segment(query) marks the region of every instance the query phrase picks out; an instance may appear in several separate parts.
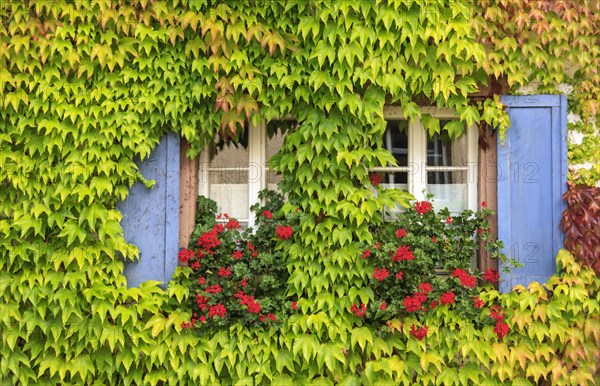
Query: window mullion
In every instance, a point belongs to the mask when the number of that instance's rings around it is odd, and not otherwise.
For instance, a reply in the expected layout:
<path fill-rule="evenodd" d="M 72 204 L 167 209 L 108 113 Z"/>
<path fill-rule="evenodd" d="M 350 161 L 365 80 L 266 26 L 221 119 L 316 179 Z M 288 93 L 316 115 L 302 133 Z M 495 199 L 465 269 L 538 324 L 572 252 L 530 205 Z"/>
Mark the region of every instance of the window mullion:
<path fill-rule="evenodd" d="M 264 171 L 266 146 L 265 147 L 266 131 L 266 126 L 264 122 L 262 122 L 257 125 L 250 124 L 249 133 L 249 157 L 248 180 L 248 207 L 252 206 L 260 201 L 258 196 L 260 191 L 264 188 L 265 179 L 263 175 Z M 255 214 L 249 211 L 249 219 L 248 226 L 253 226 L 255 221 Z"/>
<path fill-rule="evenodd" d="M 200 162 L 198 176 L 199 180 L 198 187 L 198 195 L 206 197 L 209 197 L 209 149 L 206 149 L 200 153 Z"/>
<path fill-rule="evenodd" d="M 419 117 L 415 119 L 415 120 L 409 123 L 409 134 L 408 138 L 409 144 L 409 148 L 408 155 L 410 171 L 408 177 L 409 191 L 414 195 L 417 200 L 424 200 L 427 183 L 426 177 L 427 177 L 426 167 L 427 155 L 427 146 L 426 142 L 427 138 Z"/>
<path fill-rule="evenodd" d="M 475 211 L 479 208 L 478 191 L 478 147 L 478 138 L 479 134 L 478 129 L 475 125 L 472 125 L 467 128 L 467 164 L 468 168 L 467 175 L 467 204 L 468 208 Z"/>

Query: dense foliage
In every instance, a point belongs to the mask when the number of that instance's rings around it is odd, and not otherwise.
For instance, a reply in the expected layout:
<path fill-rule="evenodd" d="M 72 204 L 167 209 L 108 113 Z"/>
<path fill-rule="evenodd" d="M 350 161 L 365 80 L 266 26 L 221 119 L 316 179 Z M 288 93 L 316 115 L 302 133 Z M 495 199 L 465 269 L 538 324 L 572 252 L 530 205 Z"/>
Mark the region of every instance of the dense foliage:
<path fill-rule="evenodd" d="M 596 187 L 576 186 L 570 183 L 568 190 L 563 196 L 563 199 L 567 201 L 568 206 L 563 215 L 561 221 L 561 228 L 565 234 L 565 240 L 564 245 L 582 264 L 590 266 L 600 276 L 600 187 Z"/>
<path fill-rule="evenodd" d="M 474 101 L 468 97 L 481 85 L 505 78 L 512 90 L 536 77 L 545 89 L 558 80 L 575 85 L 569 107 L 582 115 L 585 136 L 594 135 L 589 122 L 599 114 L 593 102 L 598 100 L 597 2 L 520 1 L 523 9 L 535 13 L 535 29 L 512 18 L 521 10 L 507 1 L 494 3 L 447 0 L 424 3 L 409 1 L 211 1 L 207 0 L 43 1 L 3 1 L 0 7 L 0 294 L 0 384 L 124 384 L 269 382 L 428 382 L 447 358 L 451 365 L 439 376 L 492 383 L 518 377 L 566 383 L 585 383 L 597 372 L 598 280 L 562 255 L 567 271 L 551 281 L 548 293 L 540 287 L 500 297 L 505 305 L 528 313 L 506 311 L 510 331 L 505 344 L 488 346 L 491 328 L 473 334 L 469 323 L 448 310 L 426 324 L 440 327 L 418 343 L 400 334 L 379 335 L 366 327 L 358 327 L 349 311 L 354 304 L 374 301 L 367 288 L 371 279 L 361 249 L 374 241 L 369 227 L 381 223 L 384 208 L 408 201 L 409 196 L 391 191 L 375 195 L 368 185 L 368 170 L 394 161 L 382 145 L 384 104 L 400 104 L 407 119 L 420 118 L 430 134 L 440 130 L 438 121 L 418 108 L 425 104 L 454 108 L 460 121 L 443 127 L 454 137 L 476 122 L 503 127 L 509 122 L 497 98 Z M 176 332 L 192 316 L 179 307 L 189 299 L 189 290 L 174 279 L 164 292 L 153 282 L 126 289 L 121 257 L 134 258 L 137 249 L 124 241 L 115 202 L 124 199 L 135 180 L 144 180 L 133 160 L 147 157 L 164 132 L 175 131 L 191 143 L 189 157 L 218 136 L 236 138 L 247 120 L 266 121 L 292 114 L 299 124 L 272 162 L 292 203 L 283 206 L 285 216 L 299 207 L 299 225 L 281 251 L 287 260 L 289 296 L 312 300 L 298 307 L 293 323 L 266 329 L 256 338 L 240 325 L 208 337 Z M 593 171 L 586 181 L 596 181 Z"/>
<path fill-rule="evenodd" d="M 458 214 L 451 214 L 446 208 L 435 213 L 429 201 L 417 202 L 409 209 L 400 213 L 397 220 L 384 223 L 372 230 L 375 242 L 364 247 L 362 258 L 367 260 L 372 270 L 370 285 L 374 293 L 374 299 L 360 316 L 368 321 L 385 322 L 396 317 L 423 314 L 433 310 L 439 305 L 452 305 L 462 317 L 475 322 L 479 313 L 476 309 L 482 306 L 474 301 L 479 293 L 478 280 L 482 278 L 481 274 L 472 274 L 473 259 L 482 245 L 496 259 L 500 258 L 507 266 L 512 265 L 499 252 L 503 243 L 490 237 L 487 218 L 493 212 L 484 206 L 481 211 L 474 212 L 466 210 Z M 483 276 L 493 283 L 498 282 L 498 272 L 490 268 Z"/>
<path fill-rule="evenodd" d="M 468 210 L 452 215 L 446 208 L 434 213 L 431 201 L 416 202 L 408 209 L 397 213 L 398 220 L 386 222 L 371 230 L 375 241 L 372 246 L 366 246 L 361 256 L 367 262 L 366 269 L 372 273 L 367 293 L 372 294 L 374 302 L 351 305 L 350 312 L 375 328 L 399 317 L 423 315 L 434 310 L 439 305 L 455 308 L 460 316 L 482 326 L 481 310 L 483 303 L 479 298 L 478 278 L 496 284 L 499 278 L 498 272 L 491 268 L 482 274 L 471 274 L 472 260 L 482 245 L 493 257 L 502 259 L 506 266 L 515 265 L 515 261 L 509 262 L 499 251 L 502 247 L 502 242 L 490 238 L 488 218 L 492 213 L 483 202 L 481 211 L 475 212 Z M 191 320 L 181 325 L 186 328 L 195 328 L 200 331 L 213 331 L 239 323 L 247 327 L 264 327 L 265 323 L 280 327 L 283 320 L 300 307 L 310 306 L 311 298 L 291 300 L 286 297 L 286 285 L 289 278 L 281 251 L 282 243 L 293 238 L 293 229 L 298 227 L 298 211 L 284 218 L 280 210 L 284 201 L 280 193 L 264 190 L 259 195 L 266 201 L 264 206 L 256 205 L 252 208 L 257 214 L 257 226 L 240 231 L 240 223 L 226 214 L 216 213 L 216 203 L 204 197 L 198 197 L 198 221 L 189 248 L 181 249 L 178 260 L 190 268 L 187 285 L 194 296 L 190 297 Z"/>
<path fill-rule="evenodd" d="M 225 214 L 216 214 L 216 202 L 202 196 L 198 198 L 198 216 L 200 220 L 195 227 L 189 247 L 179 251 L 179 261 L 188 265 L 193 272 L 189 274 L 189 287 L 192 294 L 190 305 L 192 316 L 189 322 L 183 322 L 186 328 L 197 328 L 204 331 L 218 329 L 238 323 L 247 327 L 271 325 L 279 326 L 285 320 L 296 305 L 286 298 L 286 286 L 289 275 L 284 263 L 285 259 L 276 243 L 277 239 L 289 239 L 294 231 L 290 224 L 295 223 L 293 214 L 289 219 L 281 218 L 280 209 L 283 201 L 281 196 L 271 191 L 263 191 L 260 198 L 268 198 L 266 205 L 253 207 L 257 215 L 257 229 L 248 228 L 242 231 L 239 222 Z M 222 218 L 224 222 L 216 222 Z"/>
<path fill-rule="evenodd" d="M 543 0 L 527 0 L 511 1 L 481 0 L 475 8 L 474 26 L 478 41 L 485 46 L 488 54 L 483 66 L 486 72 L 504 80 L 510 88 L 533 84 L 529 92 L 546 93 L 561 93 L 570 92 L 568 103 L 569 111 L 574 114 L 568 129 L 579 138 L 575 140 L 570 138 L 569 146 L 569 179 L 577 184 L 592 186 L 600 182 L 600 133 L 596 123 L 600 121 L 600 46 L 597 41 L 600 28 L 600 2 L 593 0 L 563 1 Z"/>

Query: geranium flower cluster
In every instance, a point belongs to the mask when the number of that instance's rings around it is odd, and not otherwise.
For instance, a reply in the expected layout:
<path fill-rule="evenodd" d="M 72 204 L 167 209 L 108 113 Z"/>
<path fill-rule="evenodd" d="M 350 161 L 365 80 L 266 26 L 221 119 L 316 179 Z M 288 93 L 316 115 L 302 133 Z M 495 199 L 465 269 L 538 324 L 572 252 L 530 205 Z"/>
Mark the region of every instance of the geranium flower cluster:
<path fill-rule="evenodd" d="M 386 268 L 380 268 L 382 269 L 376 268 L 375 269 L 373 274 L 373 278 L 379 281 L 383 281 L 385 279 L 389 276 L 389 273 Z"/>
<path fill-rule="evenodd" d="M 492 283 L 497 283 L 499 278 L 498 271 L 490 269 L 481 274 L 470 271 L 472 257 L 482 246 L 491 251 L 497 251 L 499 244 L 487 237 L 479 237 L 475 230 L 489 228 L 486 218 L 492 211 L 452 213 L 446 210 L 433 211 L 433 205 L 427 201 L 415 202 L 414 207 L 402 213 L 397 221 L 372 229 L 375 239 L 372 244 L 364 246 L 360 256 L 374 267 L 370 284 L 374 294 L 374 301 L 364 306 L 354 305 L 349 312 L 373 323 L 384 325 L 388 321 L 406 315 L 420 319 L 440 306 L 445 308 L 445 312 L 457 312 L 461 317 L 473 320 L 481 326 L 489 322 L 485 302 L 479 298 L 478 278 L 483 278 Z M 410 336 L 419 340 L 427 338 L 428 325 L 412 326 Z M 507 325 L 500 319 L 495 328 L 500 339 L 507 334 Z"/>
<path fill-rule="evenodd" d="M 379 174 L 377 173 L 372 173 L 374 174 L 370 174 L 369 179 L 372 184 L 377 187 L 380 183 L 381 182 L 381 178 Z"/>
<path fill-rule="evenodd" d="M 239 304 L 247 307 L 249 313 L 259 314 L 262 308 L 261 307 L 260 303 L 255 300 L 254 296 L 250 296 L 245 294 L 243 291 L 240 291 L 234 295 L 235 297 L 239 299 Z"/>
<path fill-rule="evenodd" d="M 494 331 L 497 335 L 499 339 L 503 339 L 509 332 L 509 328 L 508 324 L 504 322 L 506 315 L 502 310 L 499 305 L 495 305 L 490 308 L 490 317 L 497 322 L 494 328 Z"/>
<path fill-rule="evenodd" d="M 193 316 L 190 321 L 182 324 L 183 328 L 212 329 L 220 329 L 238 322 L 248 326 L 259 326 L 267 324 L 277 326 L 279 320 L 284 320 L 286 315 L 294 311 L 289 306 L 289 299 L 285 296 L 285 292 L 289 274 L 284 264 L 275 263 L 282 261 L 281 252 L 276 249 L 277 242 L 292 237 L 293 229 L 291 225 L 281 223 L 283 218 L 279 213 L 279 207 L 270 206 L 252 209 L 257 213 L 258 228 L 254 230 L 244 230 L 239 222 L 226 214 L 203 213 L 198 217 L 203 219 L 205 223 L 197 224 L 193 234 L 193 239 L 188 248 L 182 249 L 179 254 L 179 260 L 191 269 L 189 285 L 193 296 L 190 304 Z M 209 209 L 217 206 L 208 202 L 200 207 Z"/>
<path fill-rule="evenodd" d="M 426 201 L 420 201 L 422 202 L 417 202 L 415 205 L 415 209 L 418 214 L 421 215 L 422 215 L 432 210 L 432 206 L 430 202 Z"/>
<path fill-rule="evenodd" d="M 198 240 L 198 244 L 201 249 L 203 253 L 215 254 L 214 249 L 222 244 L 218 237 L 218 234 L 223 232 L 222 227 L 218 224 L 209 231 L 202 234 Z"/>
<path fill-rule="evenodd" d="M 406 261 L 413 260 L 415 257 L 409 246 L 405 245 L 403 246 L 398 247 L 393 257 L 392 256 L 392 261 Z"/>
<path fill-rule="evenodd" d="M 477 283 L 477 279 L 474 276 L 470 275 L 465 271 L 459 268 L 456 268 L 452 274 L 451 276 L 454 278 L 458 278 L 460 282 L 461 285 L 467 288 L 472 288 L 476 287 Z"/>
<path fill-rule="evenodd" d="M 364 304 L 360 304 L 360 306 L 353 304 L 351 307 L 351 313 L 360 318 L 363 318 L 366 314 L 366 305 Z"/>
<path fill-rule="evenodd" d="M 482 277 L 486 280 L 492 283 L 498 283 L 499 279 L 499 272 L 496 270 L 492 268 L 488 268 L 483 274 Z"/>
<path fill-rule="evenodd" d="M 290 226 L 282 226 L 278 225 L 276 229 L 276 233 L 277 237 L 281 240 L 286 240 L 290 238 L 292 236 L 293 232 L 293 228 Z"/>
<path fill-rule="evenodd" d="M 180 261 L 187 262 L 197 276 L 197 285 L 195 297 L 195 315 L 201 315 L 184 324 L 185 328 L 194 328 L 198 323 L 205 324 L 211 322 L 217 325 L 228 324 L 240 319 L 250 322 L 259 323 L 272 322 L 278 319 L 273 312 L 263 313 L 263 308 L 260 301 L 256 297 L 256 288 L 250 288 L 250 278 L 262 276 L 257 272 L 253 273 L 251 267 L 257 265 L 251 261 L 259 257 L 258 251 L 251 240 L 242 241 L 245 235 L 239 232 L 241 227 L 238 221 L 224 214 L 220 216 L 229 221 L 224 225 L 216 223 L 212 228 L 201 233 L 197 239 L 196 244 L 198 250 L 183 249 L 179 254 Z M 230 292 L 234 292 L 234 296 L 227 296 Z M 287 227 L 283 227 L 287 236 Z M 231 317 L 232 321 L 225 321 Z M 204 260 L 204 264 L 199 263 Z"/>
<path fill-rule="evenodd" d="M 424 339 L 427 335 L 428 331 L 428 327 L 427 326 L 423 326 L 418 328 L 413 324 L 411 325 L 410 334 L 413 336 L 418 340 L 420 340 Z"/>

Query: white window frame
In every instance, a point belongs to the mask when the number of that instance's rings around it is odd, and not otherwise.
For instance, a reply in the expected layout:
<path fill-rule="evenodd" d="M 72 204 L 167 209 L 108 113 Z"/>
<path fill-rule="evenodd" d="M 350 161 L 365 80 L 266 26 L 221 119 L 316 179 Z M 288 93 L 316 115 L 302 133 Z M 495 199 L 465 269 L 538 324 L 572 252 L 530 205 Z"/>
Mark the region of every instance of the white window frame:
<path fill-rule="evenodd" d="M 248 152 L 249 154 L 247 167 L 248 171 L 248 208 L 260 202 L 258 195 L 260 191 L 266 188 L 266 183 L 268 171 L 266 164 L 266 124 L 263 122 L 257 125 L 250 123 L 248 130 Z M 210 190 L 209 177 L 209 172 L 213 170 L 241 170 L 236 167 L 229 168 L 215 167 L 210 166 L 210 150 L 206 149 L 200 155 L 200 162 L 198 176 L 199 180 L 198 187 L 198 194 L 202 196 L 209 197 Z M 239 222 L 247 223 L 250 228 L 255 224 L 256 216 L 250 209 L 248 218 L 237 218 Z"/>
<path fill-rule="evenodd" d="M 420 201 L 425 200 L 427 185 L 427 172 L 442 171 L 466 171 L 467 175 L 467 209 L 478 210 L 478 191 L 477 187 L 478 167 L 478 131 L 476 126 L 472 125 L 466 129 L 467 141 L 467 160 L 466 165 L 456 166 L 427 166 L 427 134 L 419 117 L 412 120 L 407 120 L 399 106 L 385 106 L 384 111 L 384 119 L 389 120 L 404 120 L 408 122 L 408 166 L 384 167 L 372 168 L 373 172 L 407 172 L 408 190 Z M 455 119 L 458 117 L 453 110 L 448 108 L 422 107 L 420 113 L 430 115 L 439 119 Z"/>
<path fill-rule="evenodd" d="M 467 171 L 467 208 L 476 211 L 478 207 L 477 171 L 478 159 L 478 128 L 474 125 L 467 128 L 467 165 L 455 166 L 443 166 L 437 167 L 427 166 L 427 135 L 419 117 L 413 120 L 407 120 L 400 107 L 394 106 L 385 106 L 384 111 L 384 119 L 404 120 L 408 121 L 408 166 L 380 167 L 371 170 L 377 172 L 408 172 L 408 189 L 419 201 L 424 200 L 427 187 L 427 172 L 436 171 Z M 266 122 L 262 122 L 256 125 L 250 122 L 248 136 L 248 149 L 249 153 L 248 166 L 248 208 L 262 201 L 258 197 L 259 192 L 267 187 L 268 169 L 266 157 Z M 209 182 L 209 170 L 211 172 L 209 148 L 200 154 L 198 194 L 209 198 L 210 187 Z M 452 109 L 431 107 L 421 107 L 422 114 L 429 114 L 439 119 L 457 119 L 456 115 Z M 250 228 L 255 224 L 256 217 L 254 213 L 250 211 L 247 219 L 238 219 L 238 221 L 247 223 Z M 216 166 L 215 170 L 228 170 Z M 234 167 L 230 170 L 240 170 Z"/>

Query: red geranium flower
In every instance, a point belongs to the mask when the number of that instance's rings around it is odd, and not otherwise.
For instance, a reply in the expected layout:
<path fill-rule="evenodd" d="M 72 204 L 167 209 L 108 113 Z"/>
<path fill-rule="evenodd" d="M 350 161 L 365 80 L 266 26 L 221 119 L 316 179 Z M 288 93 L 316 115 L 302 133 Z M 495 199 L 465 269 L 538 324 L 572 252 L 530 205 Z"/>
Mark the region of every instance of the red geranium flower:
<path fill-rule="evenodd" d="M 198 285 L 204 285 L 205 283 L 205 278 L 203 277 L 199 277 L 198 280 Z"/>
<path fill-rule="evenodd" d="M 244 292 L 240 291 L 234 295 L 235 297 L 239 299 L 239 304 L 242 305 L 246 306 L 248 308 L 248 312 L 256 314 L 260 313 L 261 309 L 261 306 L 259 302 L 257 302 L 253 296 L 247 295 Z"/>
<path fill-rule="evenodd" d="M 221 241 L 218 239 L 217 232 L 214 228 L 212 230 L 204 233 L 198 238 L 198 242 L 199 246 L 210 253 L 215 253 L 210 250 L 221 245 Z"/>
<path fill-rule="evenodd" d="M 497 270 L 490 268 L 486 270 L 483 275 L 483 278 L 492 283 L 497 283 L 499 280 L 499 273 Z"/>
<path fill-rule="evenodd" d="M 459 268 L 456 268 L 451 275 L 453 277 L 457 277 L 459 278 L 463 276 L 463 275 L 467 275 L 467 272 Z"/>
<path fill-rule="evenodd" d="M 417 299 L 420 303 L 425 303 L 423 302 L 427 301 L 427 293 L 418 291 L 414 293 L 413 298 Z"/>
<path fill-rule="evenodd" d="M 222 290 L 221 286 L 217 284 L 215 285 L 213 285 L 206 288 L 206 292 L 213 294 L 216 294 L 221 292 Z"/>
<path fill-rule="evenodd" d="M 224 228 L 223 224 L 218 223 L 213 226 L 213 230 L 217 232 L 218 233 L 222 233 L 224 232 Z"/>
<path fill-rule="evenodd" d="M 209 317 L 219 316 L 220 317 L 225 317 L 226 313 L 227 310 L 223 304 L 219 303 L 218 304 L 209 308 Z"/>
<path fill-rule="evenodd" d="M 369 177 L 370 182 L 375 186 L 377 186 L 379 185 L 381 180 L 380 175 L 376 173 L 371 173 Z"/>
<path fill-rule="evenodd" d="M 477 285 L 477 281 L 475 277 L 470 275 L 465 271 L 459 268 L 456 268 L 451 275 L 453 277 L 459 278 L 461 285 L 468 288 L 473 288 Z"/>
<path fill-rule="evenodd" d="M 379 250 L 381 246 L 381 243 L 379 242 L 378 241 L 375 245 L 375 249 Z"/>
<path fill-rule="evenodd" d="M 442 305 L 446 305 L 453 304 L 455 301 L 455 294 L 452 291 L 448 292 L 443 292 L 440 298 L 440 302 Z"/>
<path fill-rule="evenodd" d="M 481 206 L 485 208 L 486 206 L 487 208 L 487 202 L 486 201 L 482 201 Z"/>
<path fill-rule="evenodd" d="M 286 240 L 290 238 L 292 236 L 293 232 L 293 228 L 290 226 L 285 226 L 277 225 L 276 232 L 277 237 L 281 240 Z"/>
<path fill-rule="evenodd" d="M 433 288 L 431 284 L 427 283 L 421 283 L 418 288 L 420 288 L 418 289 L 426 294 L 427 294 L 433 290 Z"/>
<path fill-rule="evenodd" d="M 245 278 L 241 280 L 240 284 L 243 288 L 244 287 L 248 286 L 247 278 L 246 280 Z"/>
<path fill-rule="evenodd" d="M 452 224 L 453 220 L 453 218 L 449 216 L 448 218 L 447 216 L 446 223 L 448 224 Z"/>
<path fill-rule="evenodd" d="M 409 246 L 400 246 L 396 251 L 394 256 L 392 257 L 392 261 L 398 261 L 407 260 L 405 261 L 413 260 L 415 257 Z"/>
<path fill-rule="evenodd" d="M 203 311 L 205 311 L 207 307 L 208 300 L 206 297 L 206 296 L 196 293 L 195 298 L 197 304 L 199 308 Z"/>
<path fill-rule="evenodd" d="M 433 243 L 434 241 L 434 244 L 437 240 L 435 236 L 432 236 L 431 239 Z"/>
<path fill-rule="evenodd" d="M 379 308 L 381 309 L 379 310 L 386 311 L 387 309 L 387 305 L 384 301 L 383 304 L 382 302 Z"/>
<path fill-rule="evenodd" d="M 297 301 L 293 301 L 291 304 L 291 308 L 292 310 L 296 310 L 298 305 L 297 306 Z"/>
<path fill-rule="evenodd" d="M 268 219 L 272 219 L 273 216 L 271 211 L 267 210 L 264 210 L 261 215 Z"/>
<path fill-rule="evenodd" d="M 228 229 L 231 230 L 236 229 L 240 229 L 240 225 L 238 221 L 234 219 L 229 219 L 228 223 L 224 226 Z"/>
<path fill-rule="evenodd" d="M 439 302 L 437 300 L 433 300 L 430 304 L 430 309 L 432 309 L 432 310 L 436 308 L 438 306 Z"/>
<path fill-rule="evenodd" d="M 362 255 L 362 258 L 365 259 L 371 255 L 371 251 L 368 249 L 364 251 Z"/>
<path fill-rule="evenodd" d="M 486 303 L 477 296 L 475 296 L 473 297 L 474 307 L 477 308 L 481 308 Z"/>
<path fill-rule="evenodd" d="M 353 304 L 351 307 L 351 312 L 356 316 L 362 318 L 366 315 L 366 306 L 365 304 L 361 304 L 360 307 L 356 305 Z"/>
<path fill-rule="evenodd" d="M 232 273 L 231 268 L 229 267 L 226 268 L 220 267 L 218 271 L 218 276 L 222 277 L 226 277 L 231 275 Z"/>
<path fill-rule="evenodd" d="M 379 269 L 377 267 L 374 269 L 373 278 L 379 281 L 383 281 L 385 279 L 389 276 L 389 273 L 386 268 Z"/>
<path fill-rule="evenodd" d="M 417 297 L 414 297 L 408 296 L 403 300 L 403 304 L 407 312 L 415 312 L 421 309 L 422 303 Z"/>
<path fill-rule="evenodd" d="M 251 250 L 251 256 L 254 257 L 258 256 L 258 253 L 255 248 L 251 242 L 247 242 L 247 245 L 250 252 Z"/>
<path fill-rule="evenodd" d="M 402 280 L 403 276 L 403 272 L 402 271 L 398 271 L 395 275 L 396 279 L 401 280 Z"/>
<path fill-rule="evenodd" d="M 243 252 L 239 250 L 235 250 L 232 255 L 232 257 L 234 260 L 238 260 L 242 258 L 243 256 Z"/>
<path fill-rule="evenodd" d="M 271 320 L 274 321 L 276 320 L 276 316 L 274 314 L 270 313 L 266 316 Z"/>
<path fill-rule="evenodd" d="M 506 316 L 506 314 L 504 313 L 499 305 L 494 305 L 490 307 L 490 317 L 495 320 L 498 321 L 503 321 Z"/>
<path fill-rule="evenodd" d="M 401 228 L 396 231 L 396 238 L 401 238 L 407 236 L 407 230 L 405 228 Z"/>
<path fill-rule="evenodd" d="M 180 250 L 178 256 L 179 261 L 183 263 L 187 263 L 190 259 L 191 258 L 193 258 L 195 253 L 194 251 L 184 248 Z"/>
<path fill-rule="evenodd" d="M 464 276 L 459 278 L 462 285 L 467 288 L 472 288 L 476 287 L 477 283 L 477 281 L 475 277 L 470 275 L 466 275 Z"/>
<path fill-rule="evenodd" d="M 416 212 L 421 215 L 426 213 L 432 210 L 432 206 L 430 202 L 426 201 L 420 201 L 422 202 L 417 202 L 415 205 Z"/>
<path fill-rule="evenodd" d="M 199 261 L 196 261 L 190 264 L 190 268 L 194 270 L 201 268 L 199 267 L 201 266 Z"/>
<path fill-rule="evenodd" d="M 416 338 L 417 340 L 421 340 L 425 338 L 426 337 L 428 332 L 428 328 L 427 326 L 423 326 L 419 328 L 418 328 L 413 324 L 412 323 L 410 332 L 412 336 Z"/>
<path fill-rule="evenodd" d="M 497 335 L 499 339 L 502 339 L 508 334 L 509 330 L 509 325 L 500 320 L 498 320 L 495 326 L 494 331 Z"/>

